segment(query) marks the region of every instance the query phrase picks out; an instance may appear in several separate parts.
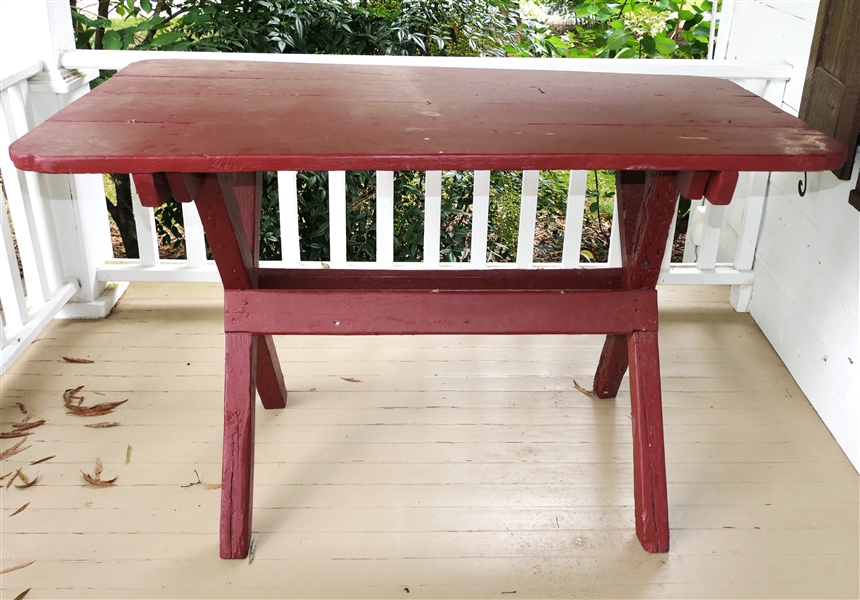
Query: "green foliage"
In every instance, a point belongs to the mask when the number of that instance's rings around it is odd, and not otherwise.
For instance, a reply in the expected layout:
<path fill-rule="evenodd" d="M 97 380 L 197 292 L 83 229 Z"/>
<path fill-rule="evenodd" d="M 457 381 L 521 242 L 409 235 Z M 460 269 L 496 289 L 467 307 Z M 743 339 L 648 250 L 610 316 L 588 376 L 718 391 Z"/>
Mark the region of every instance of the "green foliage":
<path fill-rule="evenodd" d="M 633 57 L 664 58 L 707 58 L 711 21 L 715 3 L 709 0 L 546 0 L 542 3 L 550 9 L 569 18 L 573 24 L 570 30 L 548 40 L 557 47 L 557 54 L 572 57 L 628 58 Z"/>

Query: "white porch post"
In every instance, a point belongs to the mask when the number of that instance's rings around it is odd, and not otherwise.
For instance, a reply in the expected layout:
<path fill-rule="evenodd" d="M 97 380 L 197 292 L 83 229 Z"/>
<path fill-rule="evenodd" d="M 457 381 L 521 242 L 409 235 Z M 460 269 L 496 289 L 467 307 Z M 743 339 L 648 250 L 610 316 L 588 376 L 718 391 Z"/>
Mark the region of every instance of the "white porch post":
<path fill-rule="evenodd" d="M 96 268 L 112 255 L 104 188 L 101 175 L 38 176 L 39 200 L 43 201 L 47 221 L 53 223 L 60 280 L 76 280 L 80 287 L 71 301 L 57 316 L 75 318 L 99 318 L 107 315 L 126 287 L 108 286 L 97 279 Z M 98 70 L 71 70 L 60 67 L 61 53 L 76 49 L 68 0 L 0 0 L 0 53 L 3 63 L 3 73 L 22 71 L 41 62 L 42 70 L 28 80 L 28 95 L 26 106 L 28 129 L 34 127 L 89 90 L 89 82 L 97 76 Z"/>

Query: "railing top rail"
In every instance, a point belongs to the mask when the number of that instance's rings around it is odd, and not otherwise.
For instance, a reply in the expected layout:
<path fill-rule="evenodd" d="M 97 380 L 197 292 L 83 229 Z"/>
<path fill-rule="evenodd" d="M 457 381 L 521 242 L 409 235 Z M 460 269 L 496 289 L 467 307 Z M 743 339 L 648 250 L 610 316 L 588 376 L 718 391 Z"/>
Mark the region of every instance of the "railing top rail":
<path fill-rule="evenodd" d="M 760 79 L 787 80 L 792 77 L 793 67 L 786 63 L 752 63 L 716 60 L 682 60 L 600 59 L 486 57 L 438 57 L 290 54 L 233 53 L 108 50 L 73 50 L 60 55 L 61 66 L 71 69 L 121 69 L 135 62 L 150 59 L 180 59 L 318 64 L 414 66 L 436 67 L 594 72 L 628 74 L 703 76 L 730 79 Z"/>
<path fill-rule="evenodd" d="M 44 64 L 41 60 L 37 62 L 22 68 L 18 68 L 14 71 L 0 76 L 0 91 L 8 88 L 41 72 L 44 68 Z"/>

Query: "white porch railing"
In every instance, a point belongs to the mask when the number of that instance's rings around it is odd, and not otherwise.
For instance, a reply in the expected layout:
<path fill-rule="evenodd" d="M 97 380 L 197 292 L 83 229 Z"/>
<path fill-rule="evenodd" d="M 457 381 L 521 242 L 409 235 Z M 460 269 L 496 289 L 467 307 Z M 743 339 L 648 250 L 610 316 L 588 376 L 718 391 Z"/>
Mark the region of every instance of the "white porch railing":
<path fill-rule="evenodd" d="M 194 204 L 182 204 L 187 260 L 159 259 L 153 210 L 143 207 L 133 193 L 140 259 L 113 259 L 103 187 L 99 176 L 44 176 L 16 171 L 9 161 L 6 145 L 86 91 L 96 69 L 119 69 L 137 60 L 156 59 L 228 60 L 353 64 L 404 64 L 458 68 L 508 68 L 553 71 L 589 71 L 721 77 L 732 80 L 779 106 L 792 69 L 789 65 L 755 65 L 721 61 L 382 57 L 368 56 L 274 55 L 74 50 L 61 55 L 60 64 L 70 76 L 65 88 L 22 75 L 2 81 L 2 118 L 0 122 L 0 169 L 3 173 L 10 212 L 23 268 L 23 279 L 19 276 L 7 219 L 2 221 L 3 259 L 0 271 L 4 323 L 2 367 L 4 371 L 41 329 L 77 291 L 85 306 L 94 305 L 106 282 L 155 281 L 219 281 L 213 262 L 207 261 L 202 227 Z M 439 261 L 442 172 L 425 173 L 424 262 L 394 263 L 393 244 L 393 172 L 377 172 L 377 262 L 347 262 L 345 173 L 329 173 L 330 259 L 327 263 L 300 261 L 296 172 L 278 173 L 282 261 L 264 262 L 262 266 L 319 268 L 326 266 L 345 268 L 596 268 L 621 265 L 617 229 L 613 221 L 608 263 L 580 263 L 580 247 L 586 195 L 586 172 L 574 171 L 570 174 L 562 258 L 559 263 L 534 262 L 535 225 L 539 172 L 524 172 L 516 264 L 486 262 L 490 190 L 490 171 L 475 171 L 472 210 L 471 262 L 450 263 Z M 671 263 L 671 247 L 667 248 L 660 283 L 733 285 L 732 302 L 737 310 L 747 311 L 753 278 L 752 266 L 768 174 L 743 175 L 731 210 L 743 212 L 730 233 L 725 226 L 725 208 L 700 201 L 693 202 L 683 263 Z M 66 309 L 67 316 L 100 316 L 97 310 Z M 733 260 L 717 260 L 727 253 Z"/>

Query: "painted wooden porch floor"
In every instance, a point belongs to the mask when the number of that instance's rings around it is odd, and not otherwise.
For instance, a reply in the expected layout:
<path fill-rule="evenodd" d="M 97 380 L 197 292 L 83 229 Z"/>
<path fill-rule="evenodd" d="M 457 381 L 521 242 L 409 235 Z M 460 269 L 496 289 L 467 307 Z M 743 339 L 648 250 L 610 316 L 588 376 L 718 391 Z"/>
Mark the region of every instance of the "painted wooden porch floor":
<path fill-rule="evenodd" d="M 2 462 L 2 474 L 52 454 L 57 458 L 23 470 L 40 481 L 32 489 L 2 489 L 2 568 L 37 561 L 2 577 L 3 599 L 32 587 L 28 598 L 550 597 L 858 598 L 858 476 L 749 316 L 733 313 L 724 288 L 662 288 L 661 342 L 672 542 L 669 554 L 648 556 L 639 546 L 633 530 L 631 440 L 627 384 L 615 401 L 595 400 L 575 390 L 573 379 L 589 388 L 602 341 L 596 336 L 310 338 L 277 339 L 291 393 L 288 409 L 268 412 L 258 406 L 254 530 L 259 541 L 253 563 L 217 559 L 219 492 L 189 482 L 218 483 L 220 474 L 222 365 L 221 291 L 216 285 L 133 284 L 110 318 L 101 322 L 55 321 L 2 380 L 2 430 L 21 419 L 17 401 L 48 422 L 28 438 L 29 449 Z M 62 391 L 83 384 L 84 404 L 130 399 L 110 416 L 87 418 L 64 414 Z M 103 478 L 117 476 L 116 487 L 102 490 L 84 485 L 80 470 L 92 473 L 97 456 L 106 464 Z M 90 429 L 83 423 L 119 420 L 118 428 Z M 95 364 L 67 364 L 60 356 L 91 358 Z"/>

